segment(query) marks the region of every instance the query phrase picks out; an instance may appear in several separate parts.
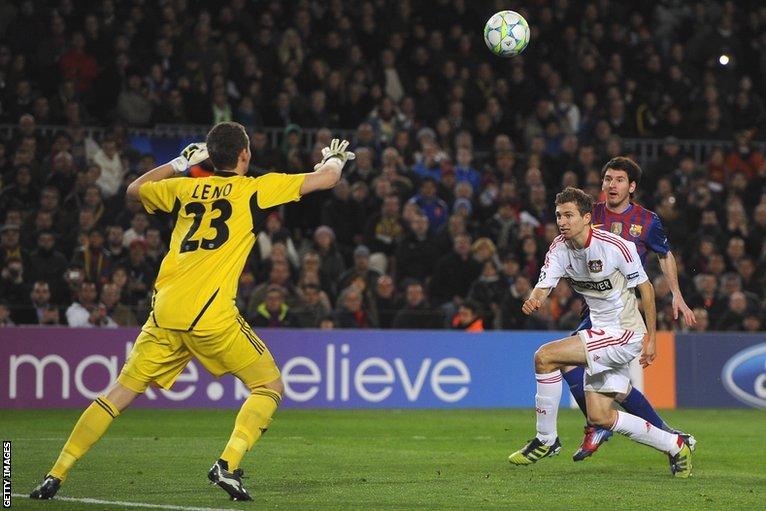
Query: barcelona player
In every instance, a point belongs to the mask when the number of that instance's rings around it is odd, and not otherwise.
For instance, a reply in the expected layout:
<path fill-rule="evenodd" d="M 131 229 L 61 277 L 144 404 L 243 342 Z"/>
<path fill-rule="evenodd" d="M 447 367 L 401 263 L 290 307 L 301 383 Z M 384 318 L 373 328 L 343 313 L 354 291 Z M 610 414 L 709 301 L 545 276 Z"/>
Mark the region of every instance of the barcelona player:
<path fill-rule="evenodd" d="M 660 219 L 655 213 L 631 201 L 632 197 L 641 178 L 642 171 L 637 163 L 626 157 L 614 157 L 602 167 L 602 190 L 606 196 L 606 200 L 595 204 L 592 217 L 593 227 L 607 231 L 635 243 L 642 265 L 646 264 L 649 251 L 658 254 L 660 267 L 670 286 L 673 299 L 672 303 L 675 320 L 681 314 L 688 326 L 696 322 L 693 313 L 684 300 L 679 286 L 677 266 Z M 617 402 L 627 411 L 646 420 L 655 427 L 680 434 L 693 450 L 697 441 L 692 436 L 675 430 L 665 423 L 642 393 L 631 385 L 627 392 L 617 396 Z M 594 453 L 613 434 L 609 430 L 588 425 L 583 442 L 572 458 L 576 461 L 581 461 Z M 567 367 L 562 370 L 563 376 L 583 413 L 587 415 L 583 385 L 583 367 Z M 584 321 L 578 326 L 577 331 L 586 330 L 591 327 L 591 321 L 586 308 Z"/>
<path fill-rule="evenodd" d="M 105 395 L 98 397 L 81 415 L 50 472 L 31 493 L 31 498 L 48 499 L 53 497 L 75 463 L 101 438 L 115 418 L 152 384 L 168 390 L 194 355 L 216 377 L 231 373 L 251 389 L 236 418 L 233 431 L 222 453 L 208 473 L 209 480 L 225 490 L 233 500 L 253 500 L 242 482 L 241 460 L 267 429 L 281 400 L 283 389 L 280 373 L 268 348 L 243 319 L 235 305 L 238 278 L 270 208 L 299 199 L 305 194 L 334 187 L 339 180 L 343 165 L 355 155 L 347 150 L 348 142 L 335 139 L 322 151 L 323 157 L 311 173 L 289 175 L 274 172 L 257 178 L 245 177 L 250 159 L 249 141 L 243 125 L 223 121 L 209 131 L 205 144 L 191 144 L 175 159 L 148 172 L 133 182 L 127 189 L 127 204 L 136 210 L 141 204 L 149 213 L 172 212 L 176 218 L 168 253 L 164 258 L 155 285 L 151 311 L 117 380 Z M 209 158 L 215 169 L 213 176 L 170 179 Z"/>

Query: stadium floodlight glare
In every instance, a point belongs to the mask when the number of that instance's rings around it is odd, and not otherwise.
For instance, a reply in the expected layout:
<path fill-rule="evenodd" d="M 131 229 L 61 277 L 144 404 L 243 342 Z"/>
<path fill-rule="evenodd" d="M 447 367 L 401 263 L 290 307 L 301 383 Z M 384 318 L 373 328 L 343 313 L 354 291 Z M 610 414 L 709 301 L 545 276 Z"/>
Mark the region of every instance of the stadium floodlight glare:
<path fill-rule="evenodd" d="M 725 66 L 730 62 L 730 58 L 728 55 L 724 54 L 722 54 L 719 58 L 718 60 L 721 65 Z"/>

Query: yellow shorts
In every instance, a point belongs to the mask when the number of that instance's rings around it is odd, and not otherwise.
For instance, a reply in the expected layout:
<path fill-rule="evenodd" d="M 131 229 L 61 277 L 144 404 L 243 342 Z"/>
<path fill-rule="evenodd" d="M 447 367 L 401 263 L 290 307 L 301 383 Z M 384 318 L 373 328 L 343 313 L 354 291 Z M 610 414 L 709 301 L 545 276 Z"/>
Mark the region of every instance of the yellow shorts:
<path fill-rule="evenodd" d="M 117 380 L 131 390 L 141 393 L 151 384 L 155 384 L 165 389 L 170 389 L 177 378 L 194 355 L 206 369 L 216 377 L 229 373 L 236 373 L 251 365 L 255 371 L 247 371 L 248 379 L 245 384 L 252 388 L 279 379 L 280 373 L 269 350 L 242 318 L 238 317 L 236 322 L 229 327 L 219 331 L 202 333 L 167 329 L 146 323 L 143 327 Z"/>

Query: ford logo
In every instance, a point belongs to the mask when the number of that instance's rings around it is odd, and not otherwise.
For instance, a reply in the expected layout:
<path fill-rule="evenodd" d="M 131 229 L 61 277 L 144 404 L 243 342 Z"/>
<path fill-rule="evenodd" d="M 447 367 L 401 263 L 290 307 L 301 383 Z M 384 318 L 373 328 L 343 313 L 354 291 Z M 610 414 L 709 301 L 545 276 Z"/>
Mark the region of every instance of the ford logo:
<path fill-rule="evenodd" d="M 766 408 L 766 344 L 760 344 L 741 351 L 728 360 L 722 369 L 722 380 L 727 391 L 740 401 L 753 407 Z"/>

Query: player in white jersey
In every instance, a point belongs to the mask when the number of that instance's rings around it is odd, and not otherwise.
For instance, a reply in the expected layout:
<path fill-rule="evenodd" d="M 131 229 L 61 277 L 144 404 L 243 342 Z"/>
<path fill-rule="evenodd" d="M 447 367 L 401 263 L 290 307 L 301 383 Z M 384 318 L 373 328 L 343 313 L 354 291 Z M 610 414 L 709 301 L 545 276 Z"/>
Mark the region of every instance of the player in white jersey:
<path fill-rule="evenodd" d="M 514 465 L 527 465 L 560 452 L 561 446 L 556 430 L 557 414 L 562 391 L 562 368 L 569 366 L 586 367 L 584 384 L 589 423 L 623 434 L 635 441 L 669 454 L 671 472 L 678 477 L 688 477 L 691 472 L 691 451 L 679 435 L 667 432 L 634 415 L 613 409 L 615 395 L 628 391 L 630 382 L 628 364 L 639 355 L 641 365 L 646 368 L 655 358 L 656 313 L 653 288 L 644 270 L 634 243 L 608 232 L 593 229 L 590 224 L 593 205 L 592 198 L 581 190 L 569 187 L 556 196 L 556 218 L 561 235 L 554 239 L 546 255 L 537 285 L 521 308 L 528 315 L 539 309 L 543 301 L 562 278 L 566 279 L 575 290 L 583 295 L 590 309 L 592 327 L 575 335 L 543 345 L 535 354 L 537 436 L 508 457 Z M 646 326 L 640 313 L 633 288 L 638 288 L 647 321 Z"/>

